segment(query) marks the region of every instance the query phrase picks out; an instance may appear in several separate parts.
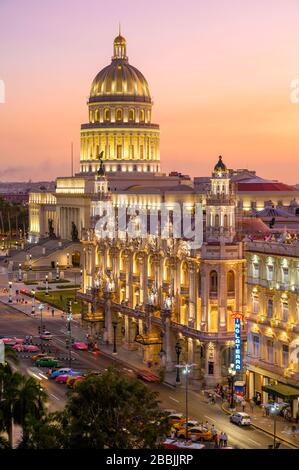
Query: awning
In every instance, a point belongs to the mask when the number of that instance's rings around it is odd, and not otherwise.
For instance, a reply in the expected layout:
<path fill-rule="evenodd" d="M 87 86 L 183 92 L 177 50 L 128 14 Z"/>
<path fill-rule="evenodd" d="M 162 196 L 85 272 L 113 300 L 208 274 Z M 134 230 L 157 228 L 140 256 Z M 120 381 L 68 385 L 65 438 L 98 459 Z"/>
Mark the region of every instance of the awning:
<path fill-rule="evenodd" d="M 277 396 L 284 399 L 295 399 L 299 397 L 299 389 L 291 386 L 289 385 L 281 384 L 277 384 L 275 385 L 268 385 L 262 386 L 262 390 L 275 396 Z"/>

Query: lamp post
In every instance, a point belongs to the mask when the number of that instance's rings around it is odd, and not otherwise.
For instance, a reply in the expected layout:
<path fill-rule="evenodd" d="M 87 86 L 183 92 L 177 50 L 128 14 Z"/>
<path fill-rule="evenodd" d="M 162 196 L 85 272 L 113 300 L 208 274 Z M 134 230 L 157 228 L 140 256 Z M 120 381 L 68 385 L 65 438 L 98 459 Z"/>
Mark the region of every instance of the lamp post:
<path fill-rule="evenodd" d="M 71 330 L 72 312 L 72 301 L 70 300 L 68 300 L 67 305 L 67 326 L 69 339 L 68 343 L 68 347 L 69 355 L 68 353 L 69 363 L 69 368 L 71 368 L 71 355 L 72 339 Z"/>
<path fill-rule="evenodd" d="M 41 303 L 38 308 L 39 308 L 40 314 L 40 339 L 41 351 L 43 354 L 43 341 L 42 337 L 43 331 L 43 313 L 44 305 Z"/>
<path fill-rule="evenodd" d="M 81 268 L 80 273 L 80 286 L 82 290 L 83 287 L 83 271 Z"/>
<path fill-rule="evenodd" d="M 68 252 L 67 254 L 67 268 L 68 270 L 70 266 L 69 265 L 69 256 L 70 256 Z"/>
<path fill-rule="evenodd" d="M 229 380 L 231 388 L 231 394 L 230 409 L 233 410 L 234 408 L 234 381 L 236 373 L 233 362 L 232 364 L 231 362 L 229 369 L 228 367 Z"/>
<path fill-rule="evenodd" d="M 32 301 L 32 305 L 31 314 L 35 314 L 35 290 L 32 290 L 31 292 L 33 297 Z"/>
<path fill-rule="evenodd" d="M 276 447 L 276 427 L 277 415 L 279 411 L 275 402 L 272 407 L 271 405 L 270 411 L 273 416 L 274 423 L 273 436 L 273 449 L 277 448 Z"/>
<path fill-rule="evenodd" d="M 177 357 L 177 364 L 176 379 L 176 383 L 180 383 L 180 370 L 179 366 L 180 356 L 182 349 L 182 348 L 179 341 L 177 341 L 175 347 L 175 349 Z"/>
<path fill-rule="evenodd" d="M 22 280 L 22 266 L 20 262 L 19 264 L 18 279 L 19 282 L 23 281 Z"/>
<path fill-rule="evenodd" d="M 115 321 L 112 321 L 113 331 L 113 354 L 117 355 L 116 342 L 116 329 L 118 324 L 117 320 L 113 320 Z"/>
<path fill-rule="evenodd" d="M 59 280 L 60 276 L 59 269 L 59 264 L 57 260 L 56 265 L 56 280 Z"/>
<path fill-rule="evenodd" d="M 9 281 L 9 297 L 8 302 L 11 303 L 12 303 L 12 283 L 13 282 Z"/>
<path fill-rule="evenodd" d="M 45 276 L 46 290 L 45 295 L 48 296 L 49 294 L 48 278 L 48 275 Z"/>
<path fill-rule="evenodd" d="M 29 254 L 29 270 L 32 270 L 32 263 L 31 265 L 32 261 L 32 256 L 33 255 Z"/>
<path fill-rule="evenodd" d="M 185 376 L 186 377 L 185 396 L 185 417 L 186 435 L 186 439 L 188 439 L 188 413 L 189 415 L 188 408 L 188 377 L 191 371 L 192 367 L 193 367 L 197 364 L 186 364 L 182 365 L 176 365 L 177 368 L 182 368 L 182 372 Z"/>

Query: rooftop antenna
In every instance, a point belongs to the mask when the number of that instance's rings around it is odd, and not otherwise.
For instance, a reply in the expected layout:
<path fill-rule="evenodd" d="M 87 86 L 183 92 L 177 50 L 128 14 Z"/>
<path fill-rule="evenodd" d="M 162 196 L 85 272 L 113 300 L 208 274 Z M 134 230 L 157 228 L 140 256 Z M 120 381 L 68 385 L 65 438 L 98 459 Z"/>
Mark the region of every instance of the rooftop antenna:
<path fill-rule="evenodd" d="M 73 142 L 71 142 L 71 175 L 73 178 Z"/>

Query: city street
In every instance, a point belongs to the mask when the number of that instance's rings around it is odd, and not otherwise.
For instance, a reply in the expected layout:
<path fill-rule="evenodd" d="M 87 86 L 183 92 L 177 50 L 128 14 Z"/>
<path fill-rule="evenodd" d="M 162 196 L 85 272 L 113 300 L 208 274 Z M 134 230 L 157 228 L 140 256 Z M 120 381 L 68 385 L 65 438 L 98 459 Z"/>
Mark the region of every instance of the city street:
<path fill-rule="evenodd" d="M 202 396 L 190 389 L 189 394 L 189 412 L 190 418 L 201 419 L 215 425 L 218 431 L 224 431 L 228 434 L 229 444 L 244 448 L 265 448 L 273 442 L 272 437 L 251 427 L 246 429 L 242 428 L 230 423 L 228 416 L 221 409 L 219 404 L 213 405 L 207 404 Z M 23 337 L 30 334 L 34 337 L 33 342 L 39 342 L 37 334 L 40 323 L 39 313 L 33 318 L 6 304 L 0 303 L 0 335 L 11 337 Z M 65 403 L 67 390 L 66 386 L 57 384 L 51 380 L 47 380 L 46 375 L 47 370 L 34 367 L 31 360 L 26 353 L 19 354 L 20 361 L 17 367 L 18 369 L 41 379 L 41 384 L 47 391 L 49 395 L 49 409 L 53 411 L 63 408 Z M 122 365 L 112 358 L 101 355 L 97 356 L 90 352 L 78 352 L 72 351 L 72 368 L 82 371 L 93 370 L 103 370 L 112 365 L 118 368 L 121 374 L 134 376 L 134 372 Z M 66 327 L 66 320 L 57 316 L 53 318 L 47 313 L 44 319 L 46 327 L 54 336 L 51 347 L 52 352 L 57 349 L 58 357 L 65 358 L 61 362 L 61 366 L 68 366 L 68 351 L 66 347 L 67 332 Z M 156 383 L 148 385 L 151 389 L 157 391 L 162 404 L 165 409 L 174 409 L 179 412 L 185 412 L 185 391 L 183 385 L 177 388 Z M 75 321 L 72 327 L 72 333 L 75 338 L 80 334 L 79 323 Z M 292 448 L 283 443 L 280 448 Z"/>

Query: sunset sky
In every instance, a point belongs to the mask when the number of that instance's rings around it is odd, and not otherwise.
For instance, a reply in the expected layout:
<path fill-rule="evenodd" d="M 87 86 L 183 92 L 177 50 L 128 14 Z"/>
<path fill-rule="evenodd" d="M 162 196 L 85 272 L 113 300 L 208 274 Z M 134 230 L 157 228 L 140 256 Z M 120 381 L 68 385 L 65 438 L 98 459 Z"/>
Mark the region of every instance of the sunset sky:
<path fill-rule="evenodd" d="M 153 120 L 161 125 L 161 164 L 164 171 L 176 170 L 195 176 L 208 176 L 220 153 L 229 167 L 255 169 L 259 175 L 289 183 L 299 183 L 298 165 L 299 147 L 299 104 L 292 104 L 290 98 L 290 82 L 299 77 L 299 0 L 252 0 L 247 2 L 238 0 L 115 0 L 111 2 L 100 0 L 0 0 L 0 78 L 6 84 L 6 104 L 0 104 L 0 181 L 49 179 L 70 174 L 70 142 L 74 142 L 75 170 L 79 170 L 79 146 L 80 124 L 87 121 L 87 101 L 91 83 L 97 72 L 111 61 L 113 39 L 117 34 L 119 21 L 127 43 L 127 51 L 130 63 L 138 68 L 147 78 L 154 103 Z"/>

